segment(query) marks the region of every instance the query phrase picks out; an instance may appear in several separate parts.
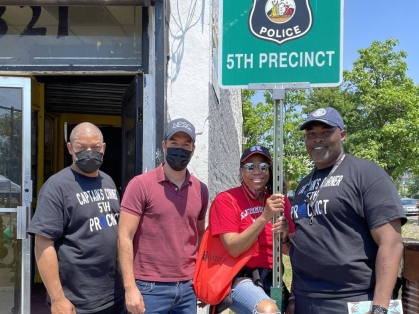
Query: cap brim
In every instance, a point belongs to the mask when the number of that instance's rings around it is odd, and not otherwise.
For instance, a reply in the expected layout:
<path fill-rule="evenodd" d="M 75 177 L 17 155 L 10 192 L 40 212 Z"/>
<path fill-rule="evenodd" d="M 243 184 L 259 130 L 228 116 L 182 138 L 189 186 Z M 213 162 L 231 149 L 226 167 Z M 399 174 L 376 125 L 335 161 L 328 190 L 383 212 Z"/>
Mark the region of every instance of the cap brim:
<path fill-rule="evenodd" d="M 241 159 L 241 162 L 245 162 L 247 159 L 253 155 L 257 154 L 262 155 L 269 159 L 271 162 L 272 160 L 272 158 L 268 155 L 267 155 L 264 153 L 260 151 L 256 151 L 252 152 L 243 159 Z"/>
<path fill-rule="evenodd" d="M 336 127 L 335 126 L 339 127 L 339 125 L 333 122 L 327 120 L 321 119 L 312 119 L 314 120 L 307 121 L 302 124 L 299 129 L 302 130 L 304 130 L 307 126 L 309 124 L 313 122 L 320 122 L 330 126 Z"/>
<path fill-rule="evenodd" d="M 165 139 L 166 140 L 171 138 L 174 134 L 179 133 L 184 133 L 188 135 L 192 140 L 194 142 L 195 142 L 195 138 L 189 133 L 184 131 L 175 131 L 173 132 L 172 132 L 168 134 L 167 135 Z"/>

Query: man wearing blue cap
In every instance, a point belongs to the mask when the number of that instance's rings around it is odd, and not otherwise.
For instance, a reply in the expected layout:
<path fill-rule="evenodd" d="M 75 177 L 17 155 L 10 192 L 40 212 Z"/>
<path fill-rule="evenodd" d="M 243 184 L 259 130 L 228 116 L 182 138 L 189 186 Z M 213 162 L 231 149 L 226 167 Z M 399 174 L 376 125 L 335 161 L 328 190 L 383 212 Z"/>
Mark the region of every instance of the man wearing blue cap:
<path fill-rule="evenodd" d="M 195 129 L 192 123 L 182 118 L 169 121 L 162 146 L 165 158 L 165 162 L 155 169 L 134 177 L 129 183 L 122 199 L 118 238 L 118 255 L 124 284 L 127 309 L 131 314 L 161 314 L 165 313 L 180 314 L 196 313 L 197 301 L 192 285 L 192 281 L 199 240 L 205 229 L 205 218 L 208 201 L 208 191 L 207 186 L 190 173 L 186 168 L 193 155 L 195 147 Z"/>
<path fill-rule="evenodd" d="M 291 303 L 286 313 L 307 314 L 348 314 L 348 302 L 372 301 L 372 314 L 386 313 L 396 281 L 403 249 L 401 225 L 405 223 L 406 219 L 397 190 L 387 173 L 375 163 L 346 154 L 342 148 L 346 133 L 341 115 L 334 108 L 321 108 L 310 114 L 300 128 L 305 131 L 304 138 L 307 151 L 316 166 L 300 183 L 297 188 L 291 209 L 291 216 L 295 224 L 295 230 L 290 247 L 290 255 L 293 271 L 293 292 L 296 301 Z"/>

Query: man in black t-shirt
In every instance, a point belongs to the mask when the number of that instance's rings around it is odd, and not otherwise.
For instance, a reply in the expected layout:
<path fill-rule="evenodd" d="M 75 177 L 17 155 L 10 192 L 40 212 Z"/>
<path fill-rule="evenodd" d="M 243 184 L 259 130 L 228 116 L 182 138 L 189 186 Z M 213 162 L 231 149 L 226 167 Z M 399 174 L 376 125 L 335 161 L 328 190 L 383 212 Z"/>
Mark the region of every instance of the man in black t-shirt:
<path fill-rule="evenodd" d="M 35 255 L 39 271 L 48 293 L 47 302 L 51 308 L 51 313 L 70 314 L 90 313 L 103 314 L 126 314 L 122 280 L 117 263 L 117 235 L 119 215 L 119 196 L 113 180 L 99 169 L 102 163 L 105 145 L 101 131 L 93 124 L 85 122 L 78 125 L 72 130 L 67 148 L 73 159 L 73 164 L 50 177 L 40 190 L 36 210 L 28 229 L 28 233 L 35 236 Z"/>
<path fill-rule="evenodd" d="M 311 113 L 299 129 L 305 130 L 304 138 L 307 151 L 315 165 L 313 171 L 302 180 L 296 190 L 291 209 L 291 216 L 295 224 L 295 233 L 290 235 L 292 244 L 288 244 L 293 271 L 292 293 L 295 297 L 295 302 L 290 301 L 286 314 L 348 314 L 348 302 L 372 301 L 372 314 L 386 313 L 397 277 L 403 249 L 401 226 L 407 221 L 396 188 L 387 173 L 375 163 L 349 155 L 344 153 L 343 144 L 346 134 L 342 117 L 334 108 L 322 108 Z"/>

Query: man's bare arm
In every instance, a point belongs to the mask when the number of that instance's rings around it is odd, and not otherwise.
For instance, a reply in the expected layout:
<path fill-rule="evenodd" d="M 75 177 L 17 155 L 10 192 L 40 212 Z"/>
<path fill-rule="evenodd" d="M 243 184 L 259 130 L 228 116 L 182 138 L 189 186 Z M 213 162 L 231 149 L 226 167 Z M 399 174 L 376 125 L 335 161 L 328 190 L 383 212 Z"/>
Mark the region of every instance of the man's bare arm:
<path fill-rule="evenodd" d="M 401 234 L 401 219 L 397 219 L 371 230 L 372 237 L 378 246 L 377 256 L 375 265 L 376 277 L 376 283 L 374 293 L 373 304 L 382 306 L 388 308 L 393 289 L 397 278 L 399 268 L 403 250 L 403 242 Z"/>
<path fill-rule="evenodd" d="M 134 270 L 133 263 L 134 259 L 133 246 L 133 240 L 139 224 L 140 217 L 121 211 L 118 227 L 118 259 L 122 274 L 125 291 L 125 298 L 128 311 L 133 314 L 144 313 L 145 309 L 142 296 L 136 285 L 134 274 Z"/>
<path fill-rule="evenodd" d="M 59 277 L 59 273 L 58 260 L 53 241 L 36 233 L 35 238 L 35 256 L 41 277 L 51 299 L 51 313 L 53 314 L 57 313 L 62 314 L 75 314 L 76 312 L 74 306 L 65 296 Z"/>

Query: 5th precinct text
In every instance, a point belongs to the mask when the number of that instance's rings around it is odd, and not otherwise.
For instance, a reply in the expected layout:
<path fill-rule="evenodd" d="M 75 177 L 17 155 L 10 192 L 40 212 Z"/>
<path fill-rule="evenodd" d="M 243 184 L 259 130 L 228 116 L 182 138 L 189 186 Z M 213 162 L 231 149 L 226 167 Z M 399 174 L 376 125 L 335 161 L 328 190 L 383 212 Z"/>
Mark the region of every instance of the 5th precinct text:
<path fill-rule="evenodd" d="M 236 53 L 226 55 L 226 68 L 230 70 L 234 69 L 273 68 L 295 68 L 299 67 L 303 68 L 310 67 L 333 67 L 333 56 L 337 53 L 334 51 L 305 51 L 303 52 L 284 52 L 274 53 L 276 52 L 255 54 L 253 53 Z"/>

